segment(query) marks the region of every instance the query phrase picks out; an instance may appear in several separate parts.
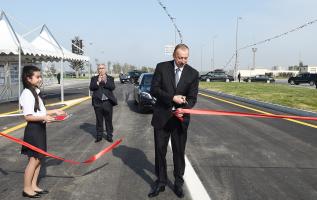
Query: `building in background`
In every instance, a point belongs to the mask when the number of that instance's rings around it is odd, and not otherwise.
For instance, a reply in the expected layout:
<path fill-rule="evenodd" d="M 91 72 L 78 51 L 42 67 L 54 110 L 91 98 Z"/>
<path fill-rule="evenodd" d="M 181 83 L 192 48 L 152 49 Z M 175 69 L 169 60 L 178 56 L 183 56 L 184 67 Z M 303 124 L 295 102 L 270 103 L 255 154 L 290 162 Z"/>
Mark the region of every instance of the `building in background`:
<path fill-rule="evenodd" d="M 307 66 L 301 66 L 299 69 L 299 73 L 317 73 L 317 66 L 305 65 Z"/>

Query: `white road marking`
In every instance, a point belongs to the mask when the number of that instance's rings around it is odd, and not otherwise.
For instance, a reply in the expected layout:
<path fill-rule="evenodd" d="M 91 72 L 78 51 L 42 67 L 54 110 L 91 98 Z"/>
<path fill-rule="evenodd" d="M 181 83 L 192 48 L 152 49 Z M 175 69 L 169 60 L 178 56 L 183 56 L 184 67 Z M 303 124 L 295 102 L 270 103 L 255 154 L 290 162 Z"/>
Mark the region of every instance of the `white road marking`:
<path fill-rule="evenodd" d="M 186 155 L 185 156 L 185 163 L 186 167 L 185 169 L 184 180 L 192 199 L 193 200 L 212 200 L 206 190 L 204 186 L 196 173 Z M 171 140 L 169 140 L 169 146 L 171 149 Z"/>

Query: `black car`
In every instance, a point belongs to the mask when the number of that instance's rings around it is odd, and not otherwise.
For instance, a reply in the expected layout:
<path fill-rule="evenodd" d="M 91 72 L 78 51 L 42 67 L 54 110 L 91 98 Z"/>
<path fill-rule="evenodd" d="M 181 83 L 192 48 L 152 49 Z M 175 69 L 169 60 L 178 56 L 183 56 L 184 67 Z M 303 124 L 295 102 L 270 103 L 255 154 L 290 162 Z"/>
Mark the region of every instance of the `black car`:
<path fill-rule="evenodd" d="M 206 73 L 208 74 L 201 75 L 199 79 L 200 79 L 200 81 L 212 82 L 216 81 L 225 82 L 233 81 L 234 80 L 233 76 L 229 75 L 228 75 L 223 71 L 218 71 L 220 70 L 216 71 L 217 70 Z"/>
<path fill-rule="evenodd" d="M 317 80 L 317 74 L 305 73 L 301 73 L 294 77 L 290 77 L 288 80 L 288 83 L 292 85 L 296 85 L 305 83 L 309 83 L 312 87 L 314 85 Z"/>
<path fill-rule="evenodd" d="M 243 81 L 248 82 L 260 82 L 271 83 L 275 82 L 275 79 L 266 75 L 258 75 L 251 77 L 247 77 L 243 79 Z"/>
<path fill-rule="evenodd" d="M 119 78 L 121 83 L 125 83 L 130 81 L 129 78 L 130 77 L 126 74 L 120 73 Z"/>
<path fill-rule="evenodd" d="M 145 72 L 143 72 L 138 70 L 135 70 L 128 72 L 128 76 L 130 83 L 134 83 L 133 84 L 138 82 L 138 80 L 141 74 Z"/>
<path fill-rule="evenodd" d="M 156 102 L 156 98 L 152 97 L 150 93 L 150 89 L 153 76 L 153 73 L 142 73 L 140 77 L 138 83 L 140 84 L 136 84 L 134 90 L 134 94 L 135 104 L 138 105 L 138 109 L 141 113 L 146 110 L 151 110 L 153 106 Z"/>

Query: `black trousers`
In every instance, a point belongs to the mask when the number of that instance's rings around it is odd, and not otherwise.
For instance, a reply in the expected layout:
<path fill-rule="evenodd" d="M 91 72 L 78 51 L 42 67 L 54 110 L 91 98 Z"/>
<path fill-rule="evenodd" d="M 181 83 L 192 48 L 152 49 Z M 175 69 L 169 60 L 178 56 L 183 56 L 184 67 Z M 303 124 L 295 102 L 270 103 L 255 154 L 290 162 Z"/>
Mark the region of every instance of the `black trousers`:
<path fill-rule="evenodd" d="M 107 136 L 110 137 L 114 136 L 113 135 L 113 127 L 112 120 L 113 110 L 113 106 L 110 102 L 109 100 L 105 101 L 104 101 L 99 104 L 94 106 L 95 113 L 96 117 L 96 126 L 97 138 L 101 138 L 103 134 L 104 130 L 103 121 L 105 122 Z"/>
<path fill-rule="evenodd" d="M 165 128 L 160 129 L 154 128 L 155 150 L 155 172 L 158 179 L 159 184 L 163 185 L 167 185 L 167 173 L 166 156 L 169 139 L 171 137 L 172 150 L 173 154 L 174 172 L 173 172 L 175 180 L 175 185 L 182 186 L 184 182 L 183 177 L 185 169 L 185 149 L 187 138 L 187 129 L 182 128 L 180 121 L 174 117 L 169 120 Z"/>

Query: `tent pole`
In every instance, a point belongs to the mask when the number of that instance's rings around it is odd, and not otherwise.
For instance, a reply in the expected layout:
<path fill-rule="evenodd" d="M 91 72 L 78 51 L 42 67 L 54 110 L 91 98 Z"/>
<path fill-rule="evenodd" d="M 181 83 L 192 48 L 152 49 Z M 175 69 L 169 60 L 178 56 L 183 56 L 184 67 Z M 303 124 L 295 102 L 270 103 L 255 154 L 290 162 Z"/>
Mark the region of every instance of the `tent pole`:
<path fill-rule="evenodd" d="M 21 45 L 19 45 L 19 57 L 18 66 L 19 64 L 18 69 L 18 109 L 20 113 L 21 111 L 20 99 L 21 91 Z"/>
<path fill-rule="evenodd" d="M 60 72 L 61 84 L 61 102 L 64 103 L 64 60 L 62 57 L 61 62 Z"/>
<path fill-rule="evenodd" d="M 90 61 L 88 61 L 89 71 L 89 82 L 91 79 L 91 65 Z M 89 86 L 88 87 L 89 93 L 88 91 L 89 97 L 91 96 L 91 92 Z"/>

